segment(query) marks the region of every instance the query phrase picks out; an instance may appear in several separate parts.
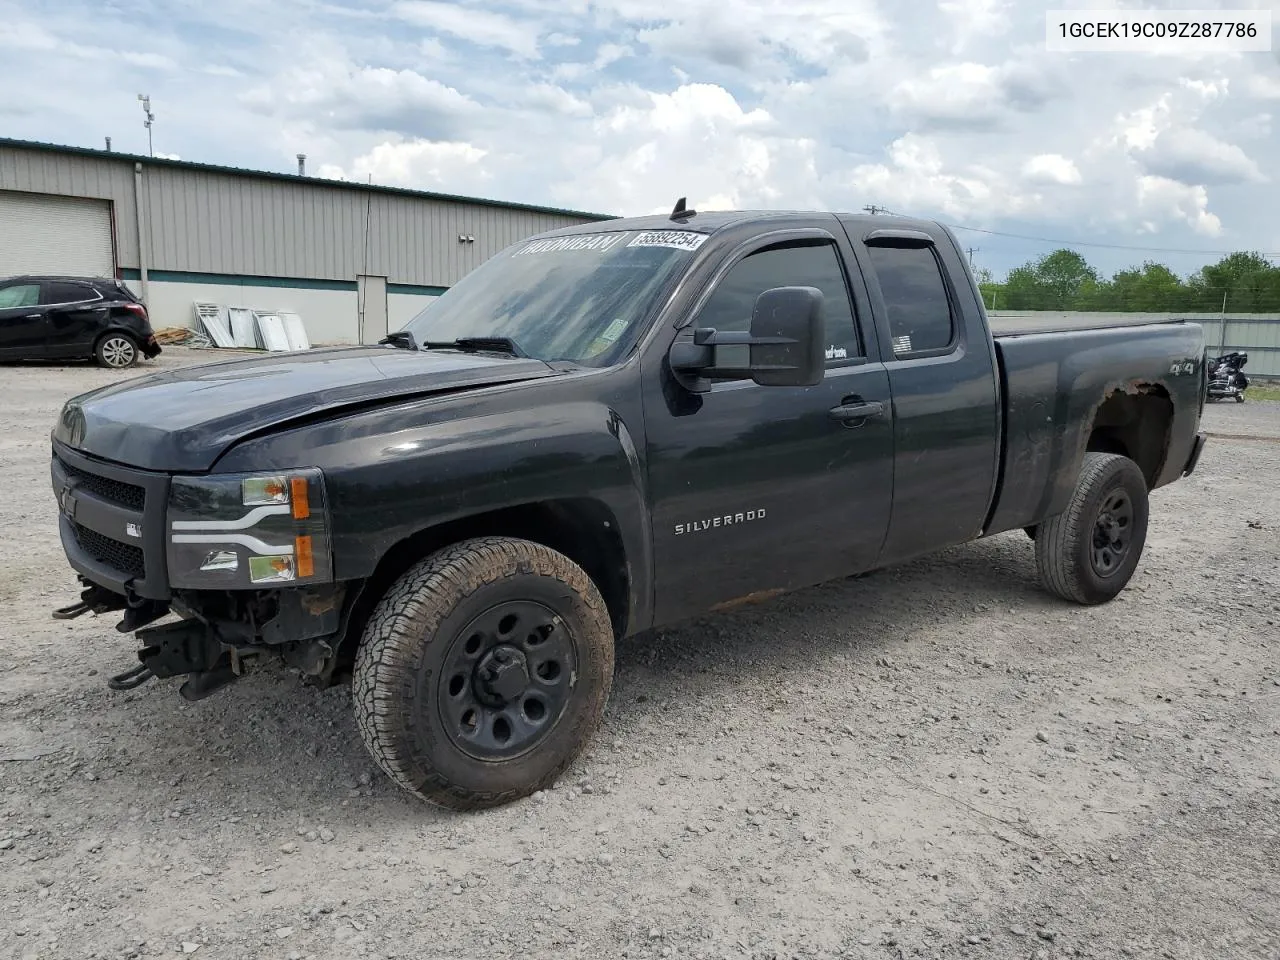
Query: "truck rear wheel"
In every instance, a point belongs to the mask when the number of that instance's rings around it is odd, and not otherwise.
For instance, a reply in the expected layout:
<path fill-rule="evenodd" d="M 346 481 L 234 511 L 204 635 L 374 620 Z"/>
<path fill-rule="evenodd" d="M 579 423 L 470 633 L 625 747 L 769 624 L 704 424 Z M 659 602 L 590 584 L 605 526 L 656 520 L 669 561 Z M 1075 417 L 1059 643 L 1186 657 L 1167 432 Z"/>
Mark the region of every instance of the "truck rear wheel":
<path fill-rule="evenodd" d="M 1037 566 L 1043 586 L 1060 597 L 1083 604 L 1099 604 L 1113 599 L 1129 582 L 1140 559 L 1146 537 L 1149 505 L 1145 479 L 1136 464 L 1127 457 L 1113 454 L 1087 453 L 1070 503 L 1064 512 L 1040 523 L 1035 542 Z"/>
<path fill-rule="evenodd" d="M 498 806 L 550 785 L 576 758 L 601 721 L 612 682 L 614 654 L 612 625 L 604 601 L 590 577 L 567 557 L 545 546 L 517 539 L 488 537 L 466 541 L 439 551 L 411 568 L 390 588 L 371 616 L 356 656 L 352 691 L 356 718 L 364 743 L 380 767 L 401 787 L 430 802 L 460 811 Z"/>

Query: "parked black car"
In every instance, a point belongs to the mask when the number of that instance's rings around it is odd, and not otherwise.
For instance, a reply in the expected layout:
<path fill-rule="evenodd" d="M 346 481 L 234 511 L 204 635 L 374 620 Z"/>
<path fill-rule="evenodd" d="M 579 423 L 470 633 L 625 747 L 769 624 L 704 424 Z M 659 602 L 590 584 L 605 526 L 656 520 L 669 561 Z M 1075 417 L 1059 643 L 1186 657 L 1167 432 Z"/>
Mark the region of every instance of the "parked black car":
<path fill-rule="evenodd" d="M 120 281 L 114 279 L 41 276 L 21 276 L 0 280 L 0 360 L 94 358 L 102 367 L 130 368 L 141 355 L 151 359 L 162 351 L 153 333 L 145 305 Z"/>

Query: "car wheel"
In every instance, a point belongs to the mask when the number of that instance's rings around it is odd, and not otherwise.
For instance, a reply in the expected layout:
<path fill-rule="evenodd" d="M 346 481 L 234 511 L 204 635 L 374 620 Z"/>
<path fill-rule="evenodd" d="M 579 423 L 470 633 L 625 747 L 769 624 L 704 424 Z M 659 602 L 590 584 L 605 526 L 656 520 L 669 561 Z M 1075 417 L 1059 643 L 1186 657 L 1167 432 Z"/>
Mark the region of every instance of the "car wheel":
<path fill-rule="evenodd" d="M 1125 456 L 1087 452 L 1068 509 L 1040 524 L 1036 544 L 1037 565 L 1042 583 L 1050 591 L 1063 598 L 1083 604 L 1099 604 L 1113 599 L 1129 582 L 1139 562 L 1145 543 L 1149 511 L 1146 481 L 1136 464 Z"/>
<path fill-rule="evenodd" d="M 1237 393 L 1235 398 L 1237 403 L 1245 403 L 1245 396 L 1243 392 Z"/>
<path fill-rule="evenodd" d="M 461 811 L 501 805 L 549 786 L 573 762 L 600 724 L 612 683 L 614 654 L 612 625 L 604 601 L 589 575 L 567 557 L 542 545 L 517 539 L 490 537 L 466 541 L 433 554 L 407 571 L 379 602 L 364 631 L 354 665 L 353 698 L 357 724 L 365 744 L 382 770 L 404 789 L 429 802 Z"/>
<path fill-rule="evenodd" d="M 104 367 L 116 369 L 123 369 L 133 366 L 137 361 L 139 352 L 137 345 L 133 339 L 127 335 L 119 333 L 111 333 L 100 338 L 95 348 L 95 354 L 98 364 Z"/>

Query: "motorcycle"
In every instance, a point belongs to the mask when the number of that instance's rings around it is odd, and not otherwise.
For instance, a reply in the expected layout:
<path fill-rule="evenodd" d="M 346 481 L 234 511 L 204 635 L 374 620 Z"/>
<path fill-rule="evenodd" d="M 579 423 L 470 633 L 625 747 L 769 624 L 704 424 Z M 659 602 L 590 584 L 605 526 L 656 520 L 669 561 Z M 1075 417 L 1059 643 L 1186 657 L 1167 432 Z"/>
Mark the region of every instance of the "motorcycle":
<path fill-rule="evenodd" d="M 1225 399 L 1234 397 L 1237 403 L 1243 403 L 1249 382 L 1242 371 L 1248 359 L 1247 353 L 1233 352 L 1207 361 L 1208 382 L 1207 387 L 1207 397 L 1211 400 Z"/>

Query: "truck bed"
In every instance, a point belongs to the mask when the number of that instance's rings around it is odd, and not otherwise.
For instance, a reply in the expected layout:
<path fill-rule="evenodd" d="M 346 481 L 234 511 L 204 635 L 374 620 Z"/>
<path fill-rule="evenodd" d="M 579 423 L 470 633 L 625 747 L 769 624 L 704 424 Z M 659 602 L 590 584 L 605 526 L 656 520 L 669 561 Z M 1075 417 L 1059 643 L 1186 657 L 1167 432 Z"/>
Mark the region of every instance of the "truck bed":
<path fill-rule="evenodd" d="M 988 316 L 990 329 L 996 338 L 1021 336 L 1044 333 L 1060 333 L 1076 331 L 1134 327 L 1173 323 L 1183 323 L 1187 321 L 1139 314 L 1134 314 L 1132 319 L 1114 314 L 1101 314 L 1096 316 L 1062 315 L 1036 316 L 1032 315 Z"/>
<path fill-rule="evenodd" d="M 1103 401 L 1116 394 L 1133 397 L 1136 405 L 1128 409 L 1135 423 L 1155 422 L 1154 428 L 1126 438 L 1130 454 L 1143 468 L 1152 489 L 1178 478 L 1193 448 L 1201 394 L 1203 332 L 1198 323 L 1183 321 L 1115 325 L 1080 326 L 998 329 L 992 321 L 1002 384 L 1003 431 L 1002 478 L 988 532 L 1024 527 L 1061 511 L 1069 501 L 1089 436 Z"/>

